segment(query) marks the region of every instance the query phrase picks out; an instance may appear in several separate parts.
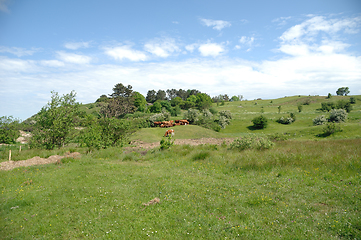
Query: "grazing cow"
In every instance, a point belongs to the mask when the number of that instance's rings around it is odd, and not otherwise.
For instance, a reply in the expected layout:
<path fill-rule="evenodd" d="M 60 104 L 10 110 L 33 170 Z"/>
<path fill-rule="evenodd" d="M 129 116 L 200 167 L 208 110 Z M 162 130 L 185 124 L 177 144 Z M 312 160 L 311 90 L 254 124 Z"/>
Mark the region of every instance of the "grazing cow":
<path fill-rule="evenodd" d="M 168 130 L 167 130 L 164 136 L 165 137 L 172 136 L 173 138 L 174 134 L 174 130 L 172 129 Z"/>

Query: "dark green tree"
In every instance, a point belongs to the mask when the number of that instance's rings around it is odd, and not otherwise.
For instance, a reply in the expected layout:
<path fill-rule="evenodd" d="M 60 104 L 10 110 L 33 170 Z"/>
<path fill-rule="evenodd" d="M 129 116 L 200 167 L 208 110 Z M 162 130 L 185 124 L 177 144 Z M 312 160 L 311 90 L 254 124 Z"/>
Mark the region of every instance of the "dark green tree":
<path fill-rule="evenodd" d="M 146 98 L 146 101 L 149 103 L 153 103 L 157 100 L 156 97 L 156 91 L 154 90 L 148 90 Z"/>
<path fill-rule="evenodd" d="M 158 90 L 157 94 L 156 95 L 156 100 L 161 100 L 159 101 L 167 100 L 166 96 L 166 92 L 163 90 Z"/>
<path fill-rule="evenodd" d="M 134 101 L 134 105 L 137 109 L 138 111 L 143 112 L 145 111 L 146 106 L 147 102 L 144 96 L 138 92 L 133 92 Z"/>
<path fill-rule="evenodd" d="M 197 97 L 196 106 L 199 110 L 211 108 L 210 107 L 212 103 L 212 100 L 210 96 L 204 93 L 199 93 L 195 96 Z"/>
<path fill-rule="evenodd" d="M 347 96 L 350 92 L 348 87 L 343 87 L 339 88 L 336 92 L 337 95 L 341 96 L 345 95 L 343 96 Z"/>

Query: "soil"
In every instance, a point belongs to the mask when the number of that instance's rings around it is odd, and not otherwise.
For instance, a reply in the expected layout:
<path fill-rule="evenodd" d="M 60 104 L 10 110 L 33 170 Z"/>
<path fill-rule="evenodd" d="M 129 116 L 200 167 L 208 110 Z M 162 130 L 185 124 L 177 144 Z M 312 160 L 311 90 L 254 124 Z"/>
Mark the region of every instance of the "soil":
<path fill-rule="evenodd" d="M 63 156 L 55 155 L 51 156 L 48 158 L 41 158 L 37 156 L 27 160 L 17 161 L 8 161 L 0 163 L 0 170 L 11 170 L 18 167 L 23 167 L 27 166 L 54 163 L 60 163 L 60 160 L 65 157 L 78 158 L 82 155 L 76 151 L 72 153 L 67 153 Z M 231 138 L 201 138 L 199 139 L 176 139 L 174 144 L 179 145 L 200 145 L 205 144 L 220 145 L 223 143 L 229 144 L 235 139 Z M 138 150 L 142 150 L 140 149 L 147 150 L 153 148 L 160 147 L 160 142 L 152 143 L 147 143 L 137 140 L 130 143 L 135 147 L 128 147 L 125 149 Z"/>
<path fill-rule="evenodd" d="M 29 166 L 33 165 L 37 165 L 53 163 L 60 163 L 60 160 L 65 157 L 75 158 L 79 158 L 81 154 L 77 152 L 72 152 L 74 153 L 67 153 L 63 156 L 55 155 L 50 156 L 49 158 L 41 158 L 37 156 L 27 160 L 17 161 L 11 161 L 1 162 L 0 165 L 0 170 L 11 170 L 15 168 Z"/>

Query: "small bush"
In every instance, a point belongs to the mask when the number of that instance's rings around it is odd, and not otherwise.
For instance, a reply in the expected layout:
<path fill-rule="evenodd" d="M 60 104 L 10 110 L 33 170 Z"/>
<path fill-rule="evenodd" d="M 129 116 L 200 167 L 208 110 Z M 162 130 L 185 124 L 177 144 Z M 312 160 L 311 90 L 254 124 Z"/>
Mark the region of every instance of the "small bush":
<path fill-rule="evenodd" d="M 258 117 L 256 117 L 253 119 L 252 120 L 253 125 L 254 123 L 253 127 L 257 129 L 263 129 L 267 127 L 268 123 L 268 122 L 267 118 L 262 115 Z"/>
<path fill-rule="evenodd" d="M 298 111 L 301 112 L 302 112 L 303 108 L 303 106 L 302 105 L 298 105 Z"/>
<path fill-rule="evenodd" d="M 346 110 L 347 113 L 351 112 L 352 108 L 352 106 L 350 102 L 343 100 L 341 100 L 337 102 L 336 108 L 338 109 L 342 109 Z"/>
<path fill-rule="evenodd" d="M 323 134 L 321 135 L 326 136 L 328 136 L 333 134 L 337 132 L 341 132 L 343 131 L 341 127 L 337 124 L 332 122 L 333 123 L 328 123 L 323 129 Z"/>
<path fill-rule="evenodd" d="M 350 97 L 350 103 L 352 104 L 356 104 L 356 98 L 354 97 Z"/>
<path fill-rule="evenodd" d="M 274 134 L 268 135 L 268 138 L 272 141 L 284 141 L 288 139 L 288 136 L 284 134 L 276 133 Z"/>
<path fill-rule="evenodd" d="M 166 140 L 164 137 L 160 142 L 160 149 L 163 150 L 169 149 L 170 147 L 174 145 L 174 140 L 171 139 L 171 137 L 167 137 Z"/>
<path fill-rule="evenodd" d="M 246 136 L 238 139 L 236 139 L 231 143 L 230 148 L 233 149 L 241 150 L 250 149 L 258 149 L 256 150 L 268 149 L 274 146 L 274 143 L 268 139 L 265 135 L 261 135 L 250 134 Z"/>
<path fill-rule="evenodd" d="M 296 121 L 296 117 L 294 113 L 289 113 L 291 114 L 287 117 L 281 117 L 277 120 L 275 120 L 279 123 L 284 124 L 290 124 Z"/>
<path fill-rule="evenodd" d="M 313 125 L 322 125 L 328 122 L 327 118 L 323 115 L 322 115 L 320 116 L 319 116 L 314 119 L 313 120 Z"/>
<path fill-rule="evenodd" d="M 330 112 L 329 121 L 331 122 L 335 122 L 339 123 L 341 122 L 345 122 L 347 118 L 347 112 L 343 109 L 334 109 Z"/>
<path fill-rule="evenodd" d="M 311 100 L 312 99 L 308 98 L 304 100 L 306 101 L 303 102 L 303 105 L 310 105 L 311 101 Z"/>
<path fill-rule="evenodd" d="M 333 103 L 335 102 L 324 102 L 322 103 L 321 104 L 321 109 L 322 111 L 326 111 L 329 112 L 331 110 L 336 108 L 335 104 Z"/>

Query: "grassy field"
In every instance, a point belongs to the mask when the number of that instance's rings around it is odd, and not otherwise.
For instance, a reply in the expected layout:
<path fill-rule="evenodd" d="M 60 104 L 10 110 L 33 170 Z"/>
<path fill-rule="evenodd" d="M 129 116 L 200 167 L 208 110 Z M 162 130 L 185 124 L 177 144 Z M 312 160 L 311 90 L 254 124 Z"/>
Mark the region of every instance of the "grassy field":
<path fill-rule="evenodd" d="M 196 126 L 180 126 L 176 128 L 176 138 L 221 137 L 239 137 L 247 133 L 286 134 L 290 140 L 276 142 L 273 148 L 266 150 L 230 150 L 229 146 L 205 145 L 196 146 L 176 145 L 167 150 L 155 149 L 137 152 L 132 148 L 110 148 L 86 154 L 85 149 L 69 147 L 52 151 L 29 150 L 25 148 L 21 153 L 17 152 L 18 146 L 6 146 L 1 148 L 1 162 L 7 161 L 6 150 L 13 149 L 15 161 L 37 155 L 43 157 L 70 151 L 80 151 L 82 155 L 81 159 L 64 158 L 61 163 L 18 168 L 10 171 L 0 171 L 0 184 L 1 188 L 0 209 L 1 239 L 141 239 L 149 237 L 153 239 L 342 239 L 361 239 L 361 126 L 361 101 L 357 102 L 346 123 L 341 124 L 344 131 L 326 138 L 316 136 L 322 132 L 322 126 L 312 126 L 312 118 L 326 113 L 318 111 L 322 101 L 329 101 L 323 97 L 312 97 L 310 105 L 304 105 L 302 112 L 297 114 L 297 121 L 289 126 L 274 122 L 278 117 L 293 112 L 297 112 L 297 106 L 309 97 L 296 96 L 272 100 L 244 101 L 225 104 L 216 108 L 230 110 L 233 114 L 232 124 L 219 133 Z M 159 141 L 165 129 L 143 129 L 130 137 L 148 142 Z M 261 130 L 251 130 L 252 118 L 261 114 L 262 108 L 265 116 L 271 120 L 268 128 Z M 147 206 L 142 205 L 157 197 L 161 203 Z M 280 115 L 277 107 L 282 105 Z M 338 101 L 337 96 L 330 101 Z"/>

